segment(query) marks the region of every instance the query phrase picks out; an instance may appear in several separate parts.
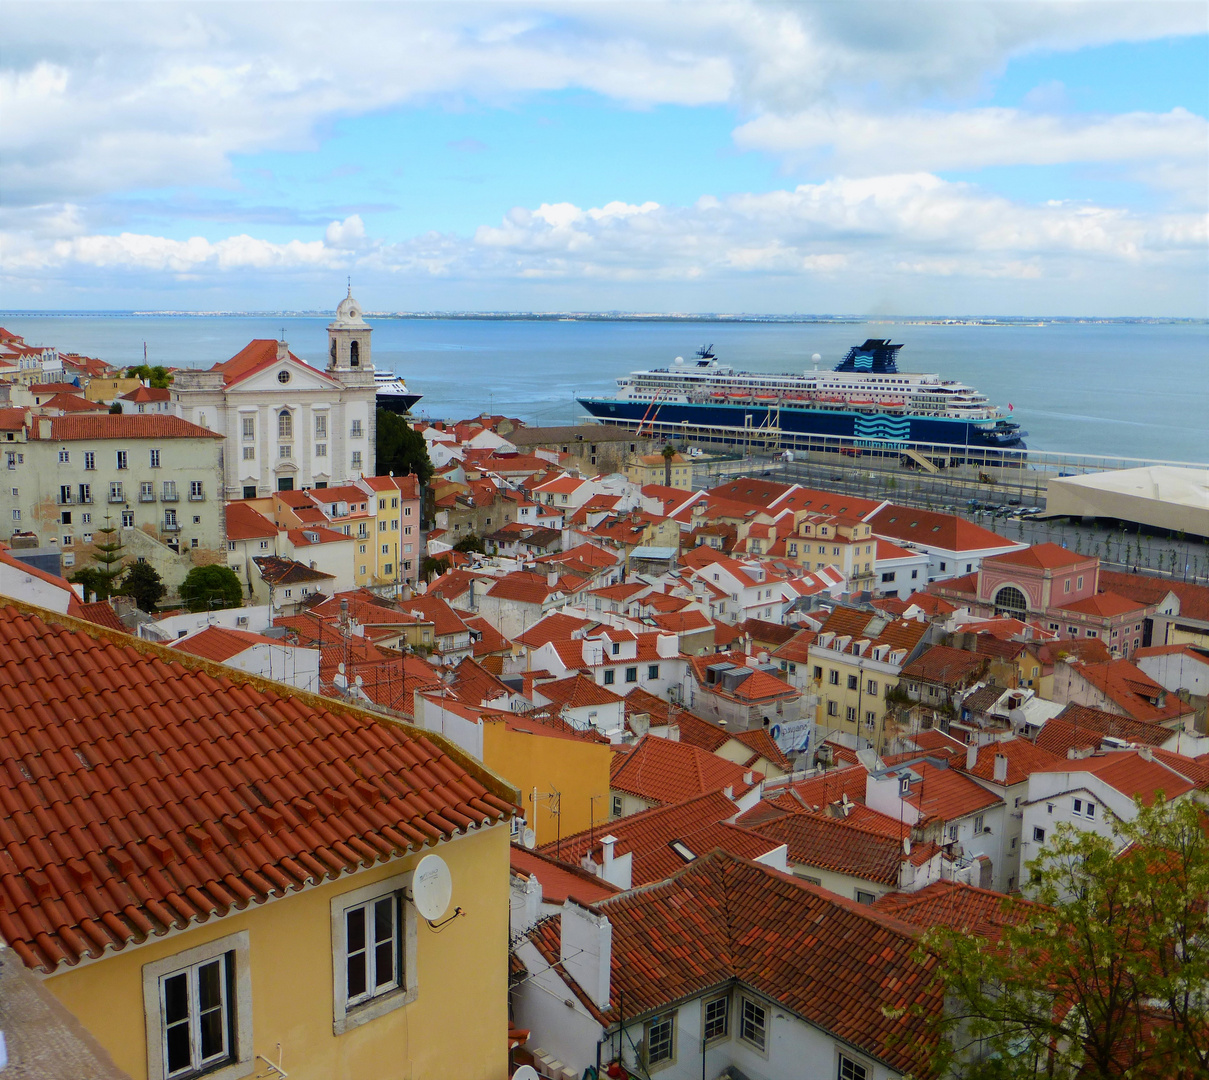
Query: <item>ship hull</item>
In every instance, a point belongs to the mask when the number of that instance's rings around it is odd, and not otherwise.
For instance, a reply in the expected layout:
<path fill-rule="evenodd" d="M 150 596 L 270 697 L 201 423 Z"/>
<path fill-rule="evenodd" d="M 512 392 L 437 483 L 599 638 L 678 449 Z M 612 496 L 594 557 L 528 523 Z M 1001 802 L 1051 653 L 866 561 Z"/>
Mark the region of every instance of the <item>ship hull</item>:
<path fill-rule="evenodd" d="M 939 417 L 832 410 L 810 410 L 783 406 L 779 409 L 758 405 L 662 402 L 652 418 L 650 402 L 586 397 L 576 399 L 593 416 L 607 423 L 635 426 L 644 421 L 700 428 L 726 428 L 751 429 L 751 440 L 760 440 L 759 428 L 775 428 L 786 434 L 837 440 L 833 448 L 853 447 L 883 454 L 911 448 L 911 444 L 927 444 L 963 450 L 1018 451 L 1026 448 L 1022 438 L 1016 436 L 996 437 L 973 422 Z M 718 432 L 719 441 L 734 443 L 748 439 L 747 433 Z"/>
<path fill-rule="evenodd" d="M 399 415 L 408 415 L 416 403 L 423 397 L 419 394 L 410 394 L 384 393 L 380 392 L 375 396 L 376 407 L 381 408 Z"/>

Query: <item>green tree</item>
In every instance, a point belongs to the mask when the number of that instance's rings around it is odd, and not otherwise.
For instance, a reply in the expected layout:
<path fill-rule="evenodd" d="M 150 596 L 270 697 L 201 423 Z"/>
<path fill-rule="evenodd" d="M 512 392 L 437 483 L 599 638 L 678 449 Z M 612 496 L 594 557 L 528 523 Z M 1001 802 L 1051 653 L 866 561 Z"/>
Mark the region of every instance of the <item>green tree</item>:
<path fill-rule="evenodd" d="M 1191 802 L 1168 804 L 1160 797 L 1151 808 L 1138 801 L 1135 821 L 1118 824 L 1116 836 L 1107 837 L 1058 824 L 1043 857 L 1030 864 L 1030 887 L 1038 906 L 1005 899 L 1009 924 L 997 942 L 942 928 L 929 931 L 922 947 L 936 957 L 949 1008 L 938 1021 L 943 1049 L 935 1073 L 971 1080 L 1099 1080 L 1159 1077 L 1185 1078 L 1209 1076 L 1209 920 L 1204 899 L 1209 895 L 1209 837 L 1204 812 Z"/>
<path fill-rule="evenodd" d="M 384 409 L 378 409 L 376 415 L 376 465 L 378 475 L 415 473 L 422 485 L 427 485 L 433 473 L 433 466 L 428 455 L 426 442 L 421 434 L 416 431 L 406 419 Z"/>
<path fill-rule="evenodd" d="M 121 403 L 118 401 L 114 401 L 109 408 L 109 413 L 114 415 L 121 414 L 123 410 Z"/>
<path fill-rule="evenodd" d="M 482 539 L 473 534 L 469 534 L 461 539 L 453 545 L 453 550 L 464 553 L 474 552 L 479 554 L 486 553 Z"/>
<path fill-rule="evenodd" d="M 167 591 L 158 572 L 149 563 L 137 562 L 129 568 L 118 592 L 134 599 L 138 607 L 145 612 L 153 612 Z"/>
<path fill-rule="evenodd" d="M 443 558 L 426 557 L 422 560 L 421 567 L 421 577 L 426 582 L 445 573 L 450 567 L 449 559 Z"/>
<path fill-rule="evenodd" d="M 152 366 L 141 364 L 127 369 L 126 376 L 130 378 L 138 378 L 149 383 L 152 388 L 167 388 L 171 380 L 170 375 L 166 368 L 160 365 Z"/>
<path fill-rule="evenodd" d="M 242 606 L 243 593 L 239 578 L 229 567 L 217 564 L 192 567 L 180 588 L 180 595 L 190 611 L 202 611 L 217 608 L 236 608 Z"/>
<path fill-rule="evenodd" d="M 97 529 L 98 539 L 94 541 L 92 557 L 94 565 L 77 571 L 69 580 L 83 585 L 87 594 L 95 593 L 96 600 L 107 600 L 118 591 L 117 584 L 125 569 L 123 547 L 119 530 L 112 525 L 110 516 L 106 515 L 105 526 Z"/>
<path fill-rule="evenodd" d="M 664 460 L 665 474 L 665 486 L 671 487 L 672 465 L 672 460 L 676 456 L 677 452 L 674 446 L 669 443 L 662 449 L 661 453 Z"/>

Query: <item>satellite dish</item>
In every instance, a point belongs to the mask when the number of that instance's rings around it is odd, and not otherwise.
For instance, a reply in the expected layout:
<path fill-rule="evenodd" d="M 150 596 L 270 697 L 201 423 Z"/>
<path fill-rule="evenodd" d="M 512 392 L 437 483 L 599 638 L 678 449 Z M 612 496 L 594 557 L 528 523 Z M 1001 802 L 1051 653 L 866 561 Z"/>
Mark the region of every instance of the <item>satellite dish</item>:
<path fill-rule="evenodd" d="M 523 831 L 523 843 L 526 848 L 531 849 L 535 848 L 536 838 L 535 830 L 527 826 Z"/>
<path fill-rule="evenodd" d="M 343 662 L 339 662 L 338 665 L 338 672 L 341 674 L 345 674 L 345 666 Z"/>
<path fill-rule="evenodd" d="M 439 855 L 430 854 L 423 857 L 417 865 L 413 875 L 411 890 L 413 903 L 421 917 L 430 922 L 440 919 L 446 911 L 450 903 L 452 895 L 452 879 L 447 865 Z"/>
<path fill-rule="evenodd" d="M 512 1080 L 540 1080 L 540 1076 L 532 1066 L 528 1065 L 521 1065 L 512 1075 Z"/>

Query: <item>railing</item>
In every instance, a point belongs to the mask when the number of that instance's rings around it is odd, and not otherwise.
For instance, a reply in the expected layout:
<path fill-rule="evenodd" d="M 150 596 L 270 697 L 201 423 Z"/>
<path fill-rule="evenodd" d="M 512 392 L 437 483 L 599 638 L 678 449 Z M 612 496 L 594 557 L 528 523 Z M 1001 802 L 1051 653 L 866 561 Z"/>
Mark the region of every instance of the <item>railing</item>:
<path fill-rule="evenodd" d="M 179 523 L 174 521 L 164 521 L 161 526 L 161 531 L 166 532 L 177 532 L 181 529 Z"/>
<path fill-rule="evenodd" d="M 165 489 L 161 497 L 161 501 L 168 502 L 175 502 L 179 500 L 178 492 L 174 489 Z"/>
<path fill-rule="evenodd" d="M 108 497 L 108 502 L 111 504 L 120 503 L 124 503 L 125 499 L 124 494 L 120 491 L 115 492 L 111 490 Z"/>
<path fill-rule="evenodd" d="M 191 502 L 197 502 L 204 501 L 205 497 L 203 492 L 196 492 L 190 491 L 187 499 Z"/>
<path fill-rule="evenodd" d="M 139 495 L 139 503 L 152 503 L 156 501 L 156 497 L 154 492 L 145 492 L 141 491 Z"/>
<path fill-rule="evenodd" d="M 70 494 L 65 495 L 59 494 L 57 501 L 57 505 L 73 505 L 75 502 L 74 496 Z"/>

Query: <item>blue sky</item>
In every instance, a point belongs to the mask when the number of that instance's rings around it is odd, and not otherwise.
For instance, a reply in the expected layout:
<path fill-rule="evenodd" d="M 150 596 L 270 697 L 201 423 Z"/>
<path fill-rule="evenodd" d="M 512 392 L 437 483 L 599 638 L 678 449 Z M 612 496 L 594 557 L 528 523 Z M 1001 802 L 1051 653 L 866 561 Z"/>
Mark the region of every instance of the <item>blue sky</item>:
<path fill-rule="evenodd" d="M 56 4 L 9 5 L 9 41 L 0 69 L 1 278 L 10 308 L 329 308 L 348 273 L 371 310 L 532 308 L 1206 316 L 1206 177 L 1209 45 L 1203 4 L 883 3 L 826 4 L 304 4 L 285 9 L 255 4 L 84 5 L 47 17 Z"/>

